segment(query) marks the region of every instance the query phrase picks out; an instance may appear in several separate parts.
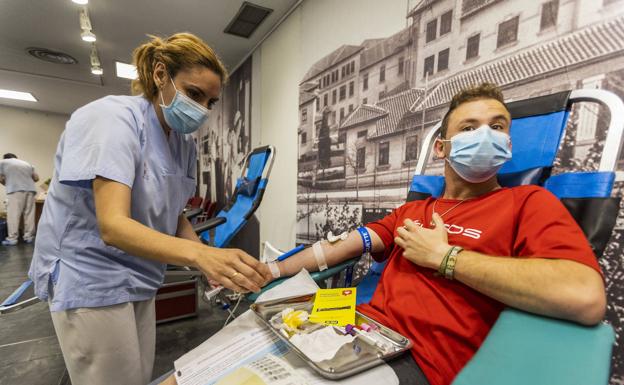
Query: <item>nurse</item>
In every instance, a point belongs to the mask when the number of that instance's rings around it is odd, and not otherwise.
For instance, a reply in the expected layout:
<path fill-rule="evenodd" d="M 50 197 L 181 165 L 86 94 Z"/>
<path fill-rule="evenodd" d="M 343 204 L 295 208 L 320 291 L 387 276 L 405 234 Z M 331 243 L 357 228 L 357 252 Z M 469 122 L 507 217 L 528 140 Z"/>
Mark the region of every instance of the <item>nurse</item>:
<path fill-rule="evenodd" d="M 73 113 L 60 140 L 55 158 L 55 172 L 40 222 L 33 259 L 29 274 L 35 285 L 36 296 L 49 303 L 52 319 L 72 384 L 146 384 L 151 378 L 155 346 L 155 321 L 154 296 L 163 280 L 166 264 L 192 266 L 234 291 L 257 291 L 272 276 L 265 266 L 241 250 L 206 247 L 200 242 L 187 219 L 181 214 L 186 202 L 195 190 L 196 160 L 195 146 L 190 134 L 206 122 L 210 109 L 217 100 L 228 73 L 212 49 L 196 36 L 188 33 L 180 33 L 163 40 L 156 38 L 136 48 L 133 55 L 139 78 L 132 83 L 134 96 L 108 96 L 83 106 Z"/>

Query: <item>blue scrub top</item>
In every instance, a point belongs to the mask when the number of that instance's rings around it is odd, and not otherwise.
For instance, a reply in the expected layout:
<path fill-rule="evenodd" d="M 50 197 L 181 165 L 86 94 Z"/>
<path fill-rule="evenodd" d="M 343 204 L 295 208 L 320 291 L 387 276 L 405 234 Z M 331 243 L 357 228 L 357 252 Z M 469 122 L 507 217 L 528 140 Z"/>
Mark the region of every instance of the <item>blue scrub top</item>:
<path fill-rule="evenodd" d="M 163 281 L 165 264 L 131 255 L 103 243 L 97 226 L 92 187 L 92 180 L 98 175 L 124 184 L 131 188 L 131 217 L 141 223 L 165 234 L 176 235 L 178 219 L 189 197 L 193 195 L 196 185 L 196 152 L 193 137 L 171 131 L 168 139 L 158 120 L 152 104 L 142 96 L 109 96 L 90 103 L 73 113 L 60 140 L 55 157 L 55 172 L 39 224 L 34 253 L 29 275 L 34 282 L 36 295 L 44 301 L 49 299 L 51 312 L 83 307 L 99 307 L 152 298 Z"/>

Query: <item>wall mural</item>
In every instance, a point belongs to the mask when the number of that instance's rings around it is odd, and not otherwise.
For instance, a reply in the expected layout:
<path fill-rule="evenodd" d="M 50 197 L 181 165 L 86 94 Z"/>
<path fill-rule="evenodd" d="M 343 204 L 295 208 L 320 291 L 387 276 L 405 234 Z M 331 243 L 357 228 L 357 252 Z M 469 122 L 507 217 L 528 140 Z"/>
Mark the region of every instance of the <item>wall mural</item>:
<path fill-rule="evenodd" d="M 500 85 L 508 100 L 517 100 L 570 89 L 589 88 L 607 89 L 624 98 L 624 3 L 619 0 L 586 0 L 529 2 L 486 0 L 423 0 L 407 11 L 407 27 L 398 26 L 393 36 L 371 36 L 357 45 L 342 45 L 313 63 L 299 83 L 297 242 L 310 243 L 326 235 L 330 230 L 336 233 L 382 217 L 405 201 L 423 138 L 431 127 L 441 119 L 452 96 L 462 88 L 485 81 Z M 556 163 L 554 173 L 571 170 L 596 170 L 605 139 L 607 116 L 599 105 L 584 103 L 573 110 L 566 136 Z M 605 274 L 608 296 L 607 320 L 616 330 L 617 342 L 614 348 L 611 384 L 624 385 L 624 216 L 620 215 L 616 229 L 600 263 Z M 624 175 L 621 171 L 624 161 L 620 160 L 613 195 L 621 196 L 624 189 Z M 430 160 L 427 174 L 442 174 L 443 162 Z M 356 279 L 364 273 L 368 262 L 361 262 L 356 271 Z"/>
<path fill-rule="evenodd" d="M 198 184 L 200 196 L 215 203 L 217 212 L 229 201 L 237 180 L 240 176 L 244 162 L 245 157 L 251 150 L 251 75 L 252 67 L 250 57 L 235 72 L 231 74 L 228 82 L 224 88 L 220 99 L 212 109 L 207 124 L 199 130 L 197 136 L 199 160 Z"/>

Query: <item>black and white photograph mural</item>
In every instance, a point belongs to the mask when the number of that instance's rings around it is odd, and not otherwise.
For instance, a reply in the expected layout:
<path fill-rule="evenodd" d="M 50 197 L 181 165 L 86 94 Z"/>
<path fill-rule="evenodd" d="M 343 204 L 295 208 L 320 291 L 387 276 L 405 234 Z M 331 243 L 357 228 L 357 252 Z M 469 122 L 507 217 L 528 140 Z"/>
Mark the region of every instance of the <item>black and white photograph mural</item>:
<path fill-rule="evenodd" d="M 405 24 L 397 25 L 396 33 L 389 36 L 368 36 L 358 45 L 347 44 L 334 46 L 331 52 L 321 52 L 309 66 L 299 84 L 297 242 L 311 243 L 331 232 L 336 234 L 382 217 L 405 201 L 424 136 L 443 116 L 453 95 L 464 87 L 486 81 L 499 84 L 508 100 L 518 100 L 573 89 L 606 89 L 624 99 L 624 0 L 605 0 L 535 1 L 531 2 L 488 0 L 416 0 L 409 3 Z M 596 170 L 604 143 L 609 118 L 598 105 L 585 103 L 573 109 L 563 144 L 553 172 Z M 607 321 L 616 329 L 617 339 L 613 355 L 611 384 L 624 385 L 624 216 L 620 215 L 610 243 L 601 261 L 608 293 Z M 614 195 L 621 196 L 624 191 L 624 160 L 619 160 Z M 442 174 L 443 162 L 430 160 L 426 174 Z"/>
<path fill-rule="evenodd" d="M 236 184 L 236 179 L 240 177 L 245 157 L 251 151 L 251 75 L 252 67 L 251 57 L 232 73 L 222 93 L 221 98 L 211 110 L 207 124 L 199 130 L 197 137 L 199 148 L 199 192 L 201 197 L 212 202 L 216 202 L 216 211 L 223 207 L 229 200 Z"/>

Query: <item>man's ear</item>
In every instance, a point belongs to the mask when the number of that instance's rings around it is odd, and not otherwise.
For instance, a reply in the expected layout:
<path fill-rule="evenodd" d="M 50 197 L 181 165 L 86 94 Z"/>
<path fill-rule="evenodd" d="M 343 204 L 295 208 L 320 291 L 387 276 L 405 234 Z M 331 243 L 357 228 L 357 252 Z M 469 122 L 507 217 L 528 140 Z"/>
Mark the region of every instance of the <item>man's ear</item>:
<path fill-rule="evenodd" d="M 443 142 L 441 138 L 439 137 L 435 139 L 434 146 L 433 145 L 434 153 L 437 159 L 442 159 L 446 157 L 445 150 L 446 142 Z"/>

